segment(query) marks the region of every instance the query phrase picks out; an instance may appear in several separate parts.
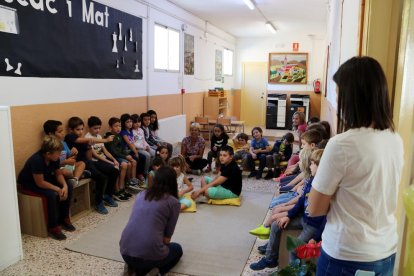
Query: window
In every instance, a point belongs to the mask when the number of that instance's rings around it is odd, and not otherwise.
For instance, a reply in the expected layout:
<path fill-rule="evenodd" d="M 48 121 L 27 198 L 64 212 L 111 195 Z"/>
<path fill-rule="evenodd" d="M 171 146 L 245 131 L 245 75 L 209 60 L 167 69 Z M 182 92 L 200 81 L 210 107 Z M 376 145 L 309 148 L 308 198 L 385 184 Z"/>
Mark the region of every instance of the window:
<path fill-rule="evenodd" d="M 154 68 L 157 70 L 175 71 L 179 71 L 179 43 L 180 33 L 176 30 L 160 25 L 156 24 L 154 30 Z"/>
<path fill-rule="evenodd" d="M 223 75 L 232 75 L 233 67 L 233 51 L 226 49 L 224 49 L 223 54 Z"/>

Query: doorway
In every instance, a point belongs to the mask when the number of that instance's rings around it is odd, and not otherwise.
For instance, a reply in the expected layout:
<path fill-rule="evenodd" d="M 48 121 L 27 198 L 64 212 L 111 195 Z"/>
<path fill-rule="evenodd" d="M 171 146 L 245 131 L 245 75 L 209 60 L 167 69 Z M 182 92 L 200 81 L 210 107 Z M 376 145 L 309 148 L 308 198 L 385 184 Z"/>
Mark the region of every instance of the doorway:
<path fill-rule="evenodd" d="M 267 62 L 244 62 L 242 65 L 242 86 L 241 109 L 241 120 L 245 121 L 245 125 L 250 126 L 264 126 L 265 116 L 266 96 L 268 76 L 267 67 Z"/>

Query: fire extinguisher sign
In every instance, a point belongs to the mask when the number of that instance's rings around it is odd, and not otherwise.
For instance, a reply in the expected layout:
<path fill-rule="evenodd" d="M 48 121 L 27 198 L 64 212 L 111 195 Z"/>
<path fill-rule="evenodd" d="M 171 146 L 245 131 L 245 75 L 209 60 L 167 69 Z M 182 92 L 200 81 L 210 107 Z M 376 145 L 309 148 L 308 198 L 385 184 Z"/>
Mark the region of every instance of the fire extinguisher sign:
<path fill-rule="evenodd" d="M 295 42 L 293 43 L 292 44 L 292 49 L 294 52 L 298 52 L 299 50 L 299 43 Z"/>

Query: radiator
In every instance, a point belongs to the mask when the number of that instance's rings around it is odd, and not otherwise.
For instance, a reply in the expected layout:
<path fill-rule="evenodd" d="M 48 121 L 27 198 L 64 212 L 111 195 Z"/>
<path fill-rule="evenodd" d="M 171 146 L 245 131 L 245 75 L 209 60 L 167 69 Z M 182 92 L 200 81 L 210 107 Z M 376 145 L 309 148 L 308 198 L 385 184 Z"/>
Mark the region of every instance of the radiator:
<path fill-rule="evenodd" d="M 178 116 L 174 116 L 165 118 L 159 120 L 159 125 L 158 136 L 164 140 L 170 143 L 175 144 L 182 141 L 182 140 L 186 135 L 186 115 L 176 115 Z"/>

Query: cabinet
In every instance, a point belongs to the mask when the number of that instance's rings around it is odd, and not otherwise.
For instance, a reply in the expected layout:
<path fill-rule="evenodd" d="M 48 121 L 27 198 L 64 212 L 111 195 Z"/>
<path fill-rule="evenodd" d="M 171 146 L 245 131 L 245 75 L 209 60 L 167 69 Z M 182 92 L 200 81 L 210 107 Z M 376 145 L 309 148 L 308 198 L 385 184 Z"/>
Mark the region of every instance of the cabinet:
<path fill-rule="evenodd" d="M 204 116 L 209 118 L 212 119 L 217 119 L 217 118 L 221 113 L 223 116 L 227 116 L 228 104 L 228 102 L 227 97 L 204 97 L 204 104 L 203 108 L 204 112 Z"/>

